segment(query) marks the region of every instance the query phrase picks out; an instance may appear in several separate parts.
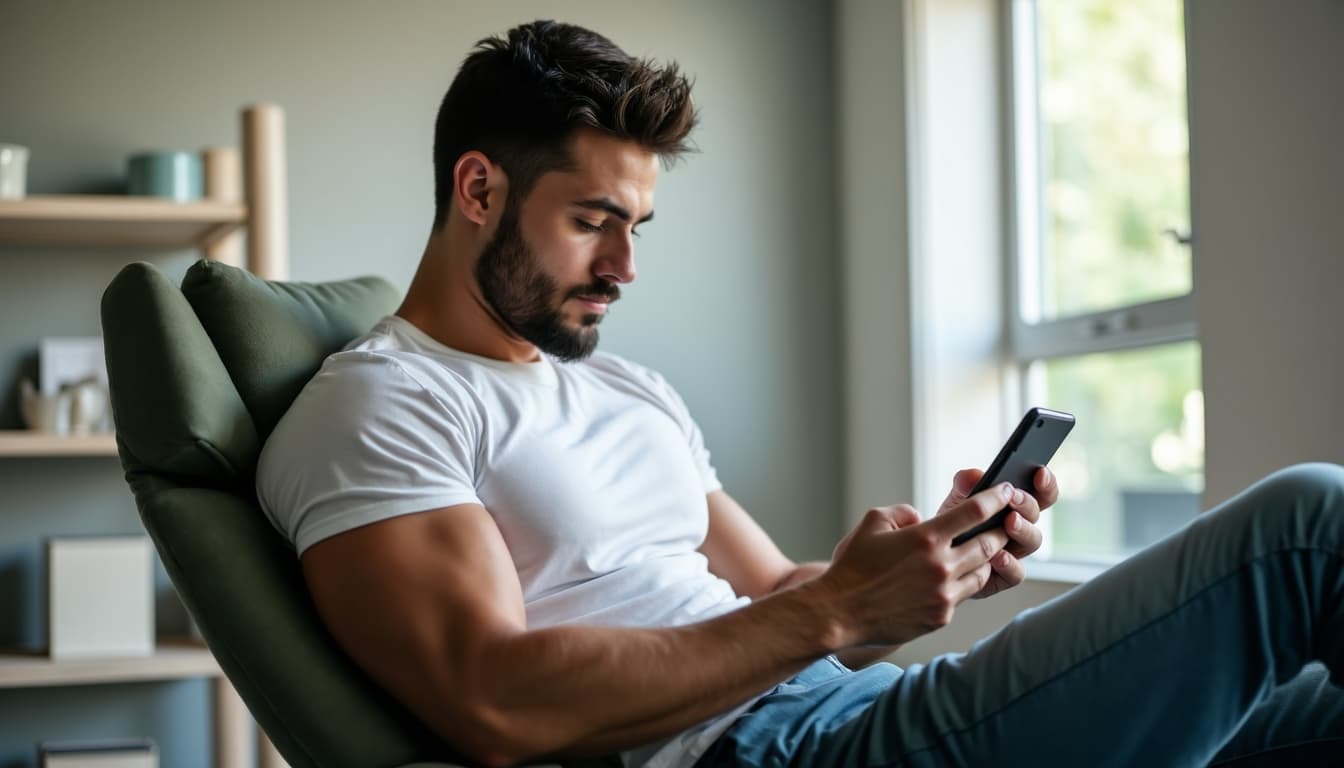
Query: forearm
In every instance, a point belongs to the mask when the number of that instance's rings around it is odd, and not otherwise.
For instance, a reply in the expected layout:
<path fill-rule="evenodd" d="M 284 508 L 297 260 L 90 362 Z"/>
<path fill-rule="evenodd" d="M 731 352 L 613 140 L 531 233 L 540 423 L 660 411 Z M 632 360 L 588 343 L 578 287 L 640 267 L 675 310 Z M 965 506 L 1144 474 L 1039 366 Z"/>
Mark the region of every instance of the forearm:
<path fill-rule="evenodd" d="M 843 649 L 835 652 L 837 659 L 846 666 L 852 669 L 858 669 L 883 659 L 898 649 L 900 645 L 884 645 L 882 646 L 865 646 Z M 799 564 L 777 584 L 774 591 L 784 590 L 806 582 L 820 575 L 830 566 L 828 562 L 812 561 Z"/>
<path fill-rule="evenodd" d="M 511 760 L 548 755 L 586 755 L 607 753 L 663 738 L 727 710 L 791 676 L 812 661 L 836 649 L 837 636 L 823 598 L 811 587 L 777 593 L 742 609 L 708 621 L 677 628 L 636 629 L 565 626 L 521 633 L 493 645 L 480 657 L 479 678 L 488 683 L 489 711 L 504 730 L 522 740 Z"/>

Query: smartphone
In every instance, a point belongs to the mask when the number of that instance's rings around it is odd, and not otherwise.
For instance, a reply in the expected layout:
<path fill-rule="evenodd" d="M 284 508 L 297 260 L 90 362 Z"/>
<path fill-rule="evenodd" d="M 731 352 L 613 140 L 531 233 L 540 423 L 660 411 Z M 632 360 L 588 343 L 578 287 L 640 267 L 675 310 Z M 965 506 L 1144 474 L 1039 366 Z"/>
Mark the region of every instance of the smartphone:
<path fill-rule="evenodd" d="M 1034 493 L 1034 474 L 1049 462 L 1075 424 L 1075 418 L 1071 414 L 1034 406 L 1028 410 L 970 495 L 974 495 L 992 486 L 1005 481 L 1029 493 Z M 951 546 L 957 546 L 978 535 L 1002 524 L 1011 508 L 1006 506 L 991 518 L 954 538 Z"/>

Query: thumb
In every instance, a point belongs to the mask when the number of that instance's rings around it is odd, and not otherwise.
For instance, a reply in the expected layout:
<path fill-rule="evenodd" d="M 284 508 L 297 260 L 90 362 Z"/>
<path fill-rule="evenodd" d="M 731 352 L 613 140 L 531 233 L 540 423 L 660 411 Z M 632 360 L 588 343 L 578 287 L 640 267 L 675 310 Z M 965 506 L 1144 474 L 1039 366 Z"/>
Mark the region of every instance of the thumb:
<path fill-rule="evenodd" d="M 919 522 L 918 512 L 908 505 L 900 505 L 870 508 L 856 527 L 856 532 L 870 533 L 894 530 L 911 524 L 910 519 L 912 515 L 915 523 Z"/>
<path fill-rule="evenodd" d="M 890 508 L 891 512 L 890 519 L 894 522 L 896 526 L 902 528 L 913 525 L 919 524 L 922 520 L 920 513 L 912 506 L 908 504 L 901 504 Z"/>
<path fill-rule="evenodd" d="M 961 504 L 965 500 L 984 474 L 983 470 L 975 468 L 961 469 L 954 475 L 952 487 L 947 496 L 939 508 L 938 513 L 940 515 Z"/>

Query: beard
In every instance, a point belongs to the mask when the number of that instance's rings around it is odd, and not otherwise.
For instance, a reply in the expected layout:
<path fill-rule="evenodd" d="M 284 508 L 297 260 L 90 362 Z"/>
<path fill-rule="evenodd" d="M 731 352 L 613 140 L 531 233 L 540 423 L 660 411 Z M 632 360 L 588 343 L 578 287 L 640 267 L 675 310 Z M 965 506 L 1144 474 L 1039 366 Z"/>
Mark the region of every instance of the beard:
<path fill-rule="evenodd" d="M 510 331 L 562 362 L 572 362 L 587 358 L 596 348 L 599 338 L 597 326 L 604 317 L 600 314 L 590 313 L 582 316 L 578 328 L 567 323 L 560 308 L 567 299 L 579 296 L 605 297 L 613 301 L 619 298 L 619 289 L 615 284 L 600 280 L 593 284 L 574 287 L 562 293 L 555 279 L 543 270 L 535 253 L 523 238 L 512 204 L 501 219 L 497 231 L 483 249 L 474 270 L 483 297 L 498 318 Z"/>

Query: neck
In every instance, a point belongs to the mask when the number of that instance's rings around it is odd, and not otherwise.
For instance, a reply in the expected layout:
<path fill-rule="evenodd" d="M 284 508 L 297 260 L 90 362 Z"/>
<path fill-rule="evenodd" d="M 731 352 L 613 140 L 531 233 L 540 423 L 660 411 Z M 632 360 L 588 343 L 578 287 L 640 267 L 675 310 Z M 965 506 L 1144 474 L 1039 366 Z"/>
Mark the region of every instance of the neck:
<path fill-rule="evenodd" d="M 541 358 L 537 348 L 508 329 L 496 316 L 481 294 L 473 272 L 474 259 L 469 238 L 454 236 L 451 223 L 431 234 L 412 282 L 396 314 L 444 345 L 466 353 L 509 362 L 531 362 Z"/>

